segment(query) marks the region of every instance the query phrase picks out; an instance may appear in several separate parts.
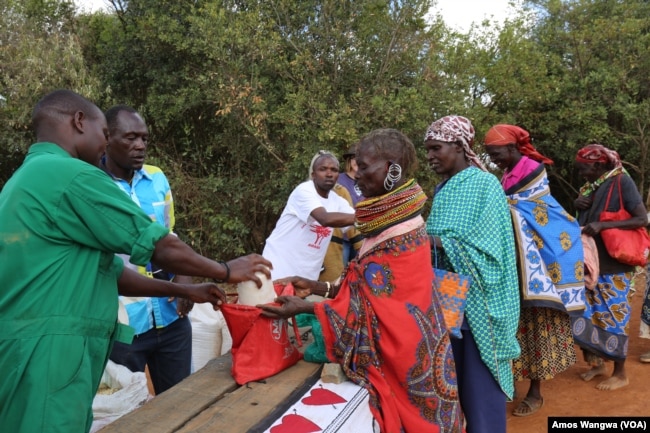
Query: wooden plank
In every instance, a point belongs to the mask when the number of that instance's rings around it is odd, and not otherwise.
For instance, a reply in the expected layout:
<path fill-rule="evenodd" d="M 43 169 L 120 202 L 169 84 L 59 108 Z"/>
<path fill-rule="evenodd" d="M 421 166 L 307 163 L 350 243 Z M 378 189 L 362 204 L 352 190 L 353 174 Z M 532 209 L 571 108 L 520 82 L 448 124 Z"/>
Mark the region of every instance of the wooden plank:
<path fill-rule="evenodd" d="M 178 433 L 199 433 L 203 432 L 236 433 L 261 431 L 264 420 L 274 413 L 279 416 L 285 411 L 280 409 L 286 408 L 305 392 L 305 386 L 313 384 L 318 378 L 322 365 L 303 361 L 299 361 L 296 365 L 262 382 L 252 382 L 239 388 L 207 408 L 187 423 Z"/>
<path fill-rule="evenodd" d="M 190 420 L 238 387 L 231 375 L 231 357 L 229 353 L 210 361 L 201 369 L 170 389 L 154 398 L 143 406 L 113 422 L 99 431 L 102 433 L 171 433 L 176 432 Z"/>

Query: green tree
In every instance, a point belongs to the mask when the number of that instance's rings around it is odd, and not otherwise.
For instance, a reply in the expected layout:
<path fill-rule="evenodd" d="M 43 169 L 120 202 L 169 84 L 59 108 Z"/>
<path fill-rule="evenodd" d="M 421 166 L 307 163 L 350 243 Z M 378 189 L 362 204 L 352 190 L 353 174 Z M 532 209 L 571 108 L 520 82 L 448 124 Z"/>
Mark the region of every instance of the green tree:
<path fill-rule="evenodd" d="M 30 129 L 31 108 L 46 93 L 57 88 L 67 88 L 72 89 L 92 98 L 98 94 L 99 82 L 88 72 L 75 31 L 76 22 L 74 6 L 71 1 L 37 0 L 0 0 L 0 76 L 0 163 L 0 188 L 22 161 L 27 145 L 34 139 Z"/>
<path fill-rule="evenodd" d="M 428 4 L 424 1 L 190 1 L 132 0 L 113 3 L 117 14 L 94 21 L 84 53 L 95 61 L 94 70 L 110 90 L 105 103 L 122 102 L 133 104 L 145 114 L 153 136 L 152 155 L 173 179 L 181 235 L 200 251 L 214 256 L 225 257 L 261 250 L 263 242 L 273 228 L 291 190 L 307 177 L 307 164 L 317 149 L 328 149 L 340 153 L 374 127 L 398 127 L 419 143 L 429 118 L 433 82 L 423 72 L 422 53 L 431 47 L 441 27 L 428 28 L 423 20 Z"/>

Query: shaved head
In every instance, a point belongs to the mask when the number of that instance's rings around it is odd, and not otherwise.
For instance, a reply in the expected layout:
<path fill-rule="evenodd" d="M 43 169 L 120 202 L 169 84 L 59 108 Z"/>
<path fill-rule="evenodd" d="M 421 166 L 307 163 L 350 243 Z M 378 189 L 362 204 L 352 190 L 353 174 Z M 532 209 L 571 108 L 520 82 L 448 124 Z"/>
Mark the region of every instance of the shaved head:
<path fill-rule="evenodd" d="M 98 166 L 106 147 L 108 131 L 104 114 L 96 105 L 77 93 L 64 89 L 51 92 L 43 97 L 36 105 L 32 113 L 32 126 L 38 142 L 53 142 L 65 150 L 72 156 L 94 165 Z"/>
<path fill-rule="evenodd" d="M 90 118 L 97 118 L 101 111 L 97 106 L 82 96 L 70 90 L 63 89 L 52 92 L 43 97 L 35 106 L 32 113 L 32 127 L 38 137 L 40 130 L 47 125 L 60 122 L 80 111 Z"/>

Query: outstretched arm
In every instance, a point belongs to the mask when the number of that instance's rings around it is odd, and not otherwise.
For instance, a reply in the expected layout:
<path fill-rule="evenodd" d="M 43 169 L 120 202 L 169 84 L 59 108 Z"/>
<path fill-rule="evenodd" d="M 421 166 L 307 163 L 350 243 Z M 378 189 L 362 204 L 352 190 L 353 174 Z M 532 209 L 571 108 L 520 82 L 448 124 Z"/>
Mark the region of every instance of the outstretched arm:
<path fill-rule="evenodd" d="M 276 317 L 287 318 L 295 316 L 296 314 L 309 313 L 314 314 L 314 304 L 297 296 L 281 296 L 275 299 L 282 306 L 275 306 L 271 304 L 256 305 L 263 310 L 262 314 L 267 317 L 278 318 Z"/>
<path fill-rule="evenodd" d="M 215 283 L 189 284 L 179 284 L 144 276 L 135 271 L 125 267 L 118 280 L 118 290 L 119 294 L 127 296 L 166 297 L 173 296 L 185 298 L 197 303 L 209 302 L 217 309 L 222 304 L 226 302 L 226 295 Z"/>
<path fill-rule="evenodd" d="M 152 262 L 166 270 L 177 274 L 199 276 L 234 283 L 251 280 L 255 282 L 259 288 L 263 283 L 254 273 L 261 272 L 271 279 L 270 269 L 273 265 L 259 254 L 252 254 L 231 260 L 226 263 L 217 262 L 200 255 L 176 236 L 170 234 L 158 241 L 155 246 Z"/>
<path fill-rule="evenodd" d="M 323 226 L 328 227 L 345 227 L 353 225 L 355 217 L 354 213 L 328 212 L 324 207 L 320 207 L 313 210 L 310 214 L 317 222 Z"/>

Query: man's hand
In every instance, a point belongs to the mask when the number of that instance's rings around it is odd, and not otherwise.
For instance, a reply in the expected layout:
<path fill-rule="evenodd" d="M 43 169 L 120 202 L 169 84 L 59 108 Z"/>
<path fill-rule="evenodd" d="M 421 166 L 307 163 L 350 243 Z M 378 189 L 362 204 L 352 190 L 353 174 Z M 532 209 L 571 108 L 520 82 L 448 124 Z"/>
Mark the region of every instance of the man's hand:
<path fill-rule="evenodd" d="M 223 290 L 213 283 L 192 284 L 188 283 L 174 283 L 169 281 L 146 277 L 131 269 L 125 267 L 118 280 L 118 293 L 125 296 L 172 297 L 185 298 L 192 302 L 201 303 L 210 302 L 216 311 L 220 305 L 226 302 L 226 295 Z"/>
<path fill-rule="evenodd" d="M 275 299 L 282 306 L 275 306 L 271 304 L 256 305 L 263 310 L 262 315 L 273 318 L 287 318 L 295 316 L 296 314 L 307 313 L 314 313 L 313 303 L 305 300 L 297 296 L 281 296 Z"/>
<path fill-rule="evenodd" d="M 182 318 L 186 316 L 193 308 L 194 304 L 191 300 L 183 298 L 178 298 L 177 307 L 177 312 L 178 316 Z M 169 297 L 167 302 L 172 302 L 177 298 L 173 297 Z"/>
<path fill-rule="evenodd" d="M 255 282 L 258 288 L 262 286 L 263 282 L 255 273 L 260 272 L 266 275 L 267 279 L 271 278 L 270 270 L 272 266 L 271 262 L 266 259 L 262 256 L 258 254 L 252 254 L 240 257 L 227 262 L 230 272 L 228 282 L 233 283 L 237 283 L 245 281 L 251 281 Z"/>
<path fill-rule="evenodd" d="M 186 317 L 192 309 L 194 304 L 191 300 L 183 298 L 169 297 L 167 302 L 172 302 L 176 299 L 178 299 L 177 306 L 177 313 L 180 318 Z M 175 275 L 172 282 L 183 284 L 192 284 L 193 282 L 192 277 L 183 275 Z"/>
<path fill-rule="evenodd" d="M 180 309 L 181 301 L 191 302 L 193 307 L 193 303 L 203 303 L 208 302 L 213 305 L 214 310 L 218 310 L 220 306 L 226 302 L 226 293 L 214 283 L 184 284 L 172 283 L 183 287 L 184 297 L 179 299 L 179 316 L 180 314 Z"/>

